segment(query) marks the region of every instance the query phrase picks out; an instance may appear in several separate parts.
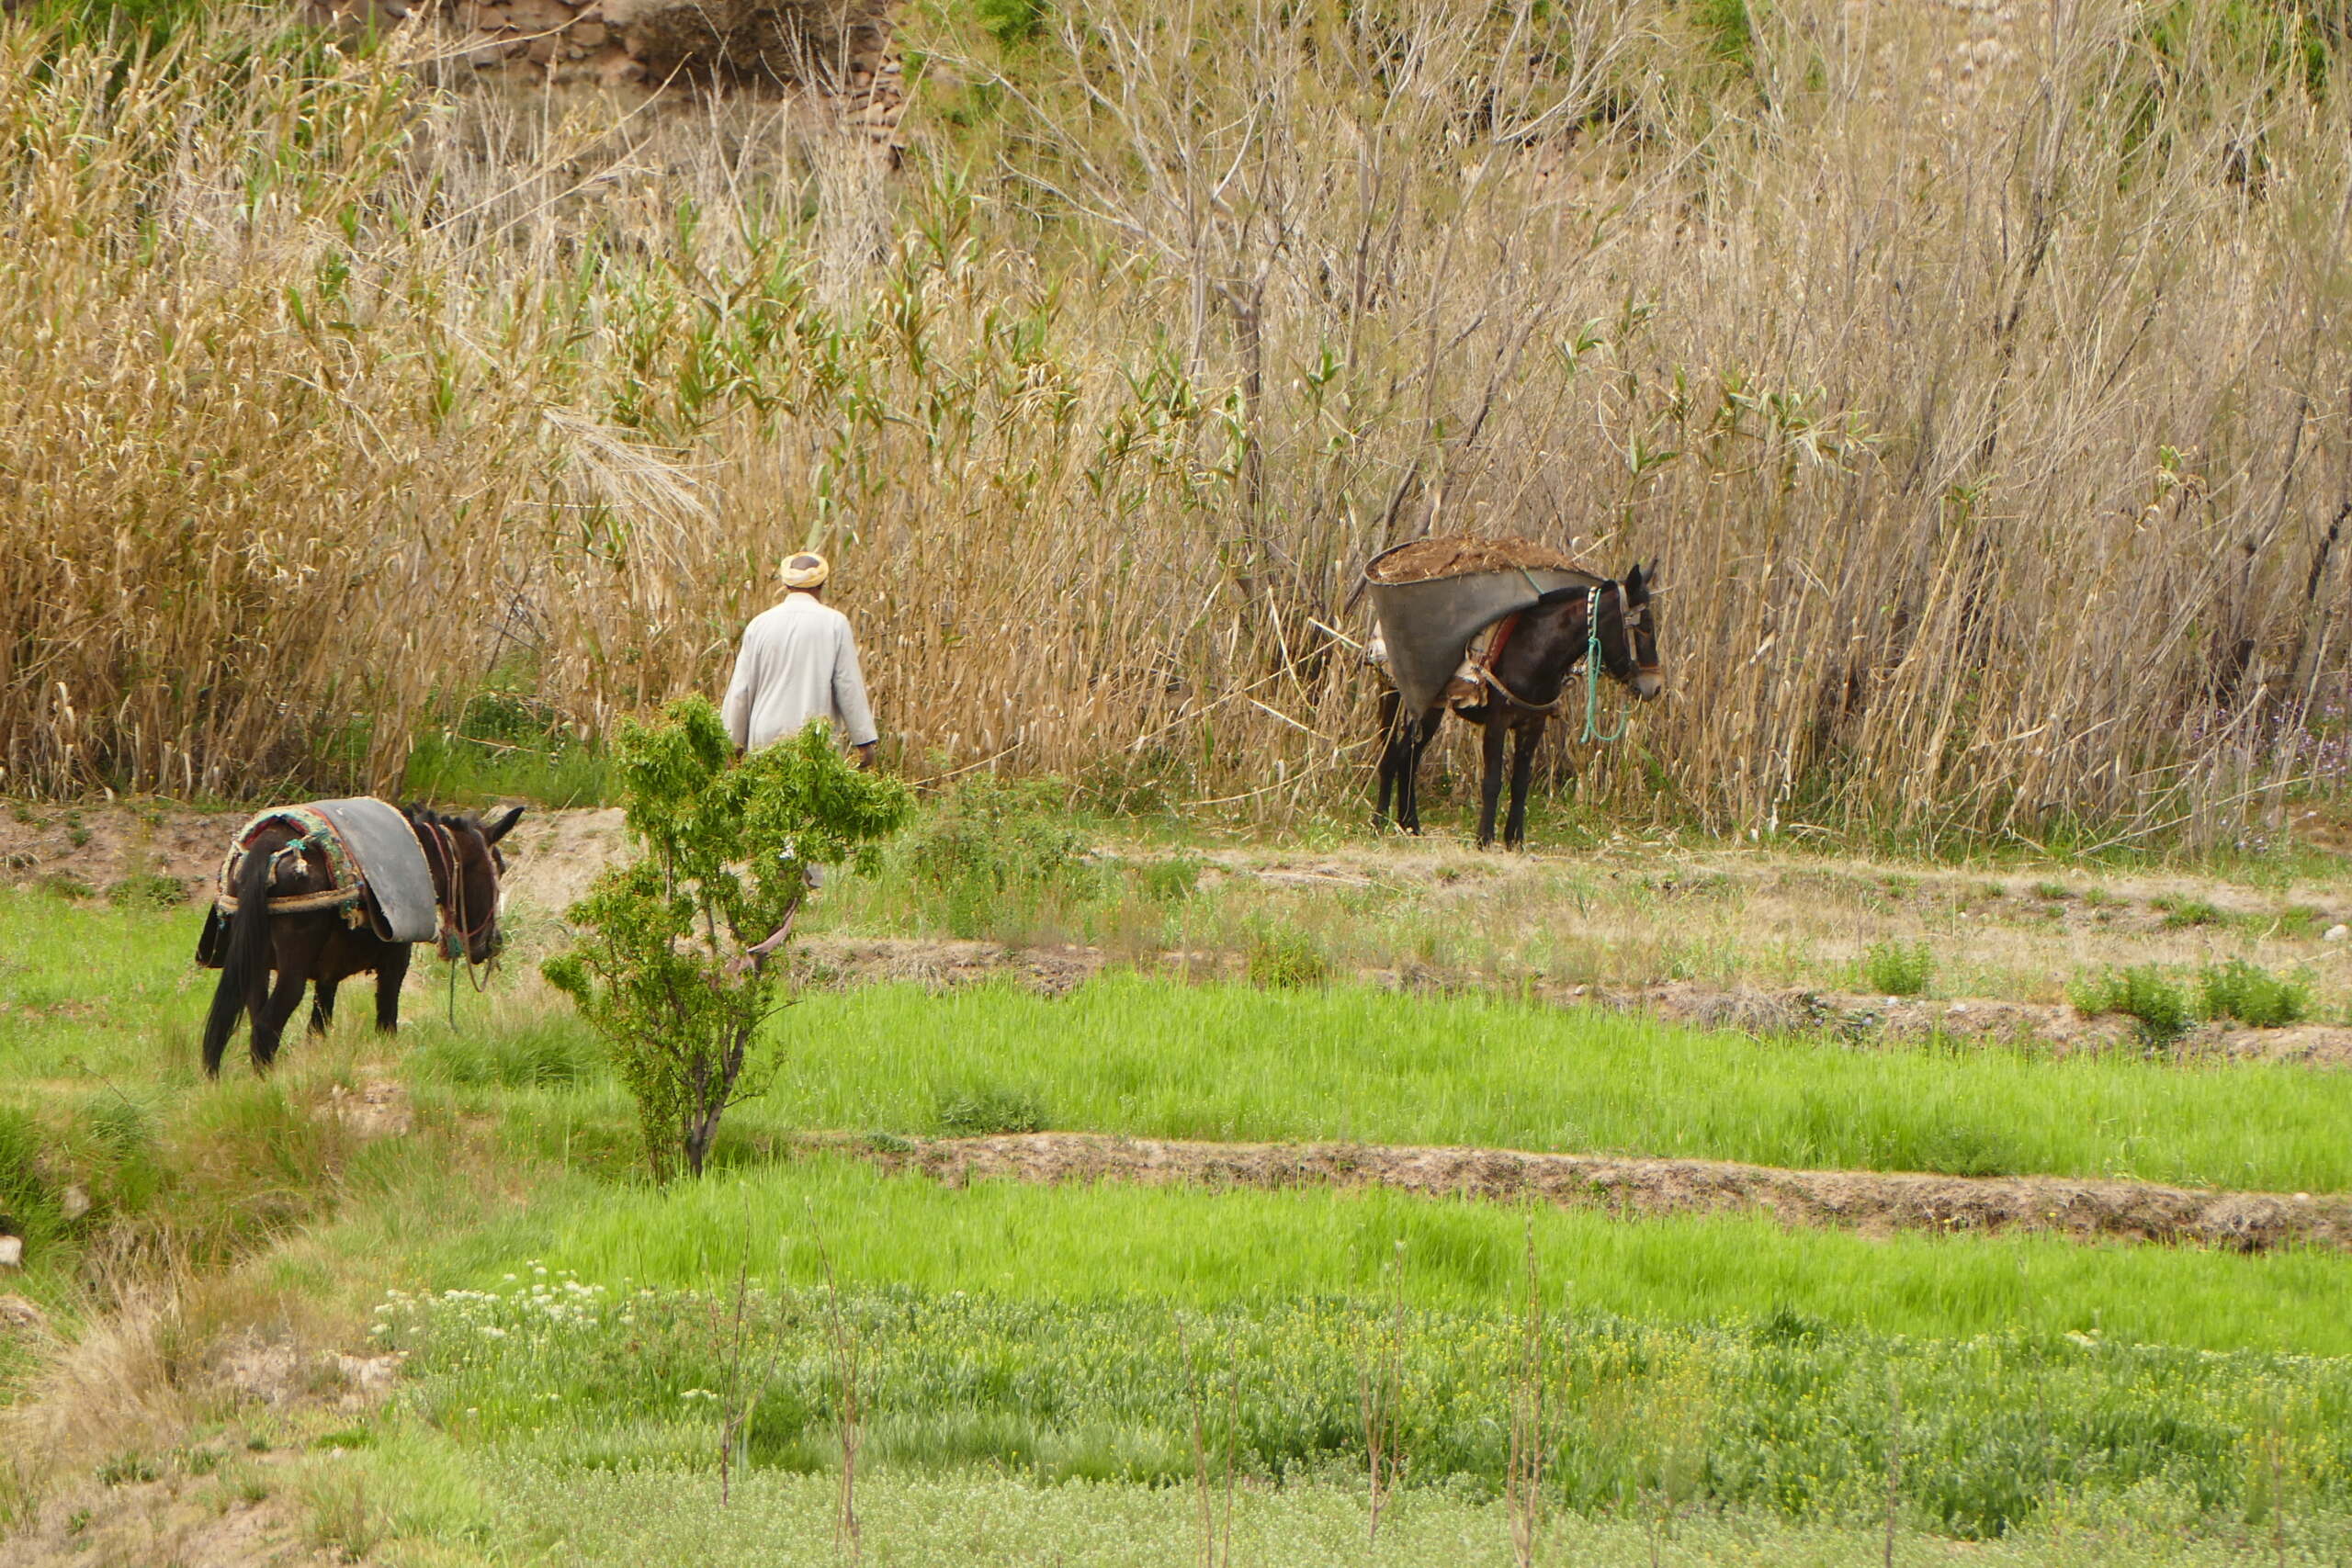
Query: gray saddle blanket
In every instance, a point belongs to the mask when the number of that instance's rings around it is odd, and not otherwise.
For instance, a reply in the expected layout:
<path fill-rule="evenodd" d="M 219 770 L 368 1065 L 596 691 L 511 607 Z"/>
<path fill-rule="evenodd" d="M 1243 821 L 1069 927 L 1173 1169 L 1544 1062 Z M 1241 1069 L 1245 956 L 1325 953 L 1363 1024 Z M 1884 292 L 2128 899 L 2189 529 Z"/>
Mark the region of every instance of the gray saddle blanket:
<path fill-rule="evenodd" d="M 437 930 L 436 905 L 431 871 L 412 824 L 396 807 L 372 796 L 312 802 L 311 808 L 327 819 L 342 839 L 372 897 L 378 935 L 390 942 L 418 942 L 432 940 Z"/>
<path fill-rule="evenodd" d="M 1478 632 L 1510 615 L 1533 607 L 1548 593 L 1577 586 L 1592 592 L 1605 581 L 1591 572 L 1545 567 L 1475 572 L 1404 583 L 1369 582 L 1370 595 L 1394 681 L 1408 712 L 1418 715 L 1437 706 Z"/>

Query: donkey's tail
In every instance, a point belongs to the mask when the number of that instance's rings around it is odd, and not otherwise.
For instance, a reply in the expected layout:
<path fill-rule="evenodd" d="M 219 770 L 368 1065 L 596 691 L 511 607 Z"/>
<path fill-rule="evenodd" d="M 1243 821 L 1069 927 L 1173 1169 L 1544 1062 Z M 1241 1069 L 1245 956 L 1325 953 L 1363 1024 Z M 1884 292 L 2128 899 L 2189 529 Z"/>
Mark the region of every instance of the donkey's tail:
<path fill-rule="evenodd" d="M 255 984 L 265 984 L 272 963 L 271 927 L 268 902 L 273 876 L 270 853 L 248 850 L 238 866 L 233 891 L 238 906 L 229 923 L 219 982 L 208 1019 L 203 1043 L 203 1060 L 206 1073 L 216 1077 L 230 1037 Z"/>

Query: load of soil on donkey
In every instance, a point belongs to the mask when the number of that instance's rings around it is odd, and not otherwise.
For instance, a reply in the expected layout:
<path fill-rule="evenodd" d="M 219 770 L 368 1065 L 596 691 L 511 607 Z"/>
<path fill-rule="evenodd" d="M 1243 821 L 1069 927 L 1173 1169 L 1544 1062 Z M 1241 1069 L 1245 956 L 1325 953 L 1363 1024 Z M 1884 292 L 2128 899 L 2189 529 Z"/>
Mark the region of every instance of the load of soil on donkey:
<path fill-rule="evenodd" d="M 1364 577 L 1374 584 L 1401 585 L 1487 572 L 1515 572 L 1522 569 L 1584 573 L 1585 568 L 1564 553 L 1536 542 L 1515 537 L 1490 539 L 1458 536 L 1419 538 L 1380 554 L 1366 566 Z"/>
<path fill-rule="evenodd" d="M 1524 539 L 1445 536 L 1419 539 L 1384 552 L 1366 565 L 1364 578 L 1390 671 L 1408 713 L 1420 714 L 1434 707 L 1479 633 L 1507 617 L 1536 606 L 1546 595 L 1568 589 L 1598 590 L 1607 579 L 1552 547 Z"/>

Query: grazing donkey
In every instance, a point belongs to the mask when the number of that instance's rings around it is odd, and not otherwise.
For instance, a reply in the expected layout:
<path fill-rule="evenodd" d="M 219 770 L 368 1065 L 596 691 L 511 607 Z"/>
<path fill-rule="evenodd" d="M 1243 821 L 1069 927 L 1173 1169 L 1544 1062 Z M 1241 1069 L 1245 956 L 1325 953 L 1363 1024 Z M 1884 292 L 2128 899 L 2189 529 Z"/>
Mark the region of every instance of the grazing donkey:
<path fill-rule="evenodd" d="M 322 1033 L 331 1022 L 339 982 L 371 970 L 377 976 L 377 1027 L 389 1033 L 398 1028 L 399 994 L 410 964 L 413 942 L 388 939 L 374 892 L 358 880 L 313 807 L 266 813 L 247 825 L 223 865 L 220 904 L 209 913 L 198 961 L 221 969 L 202 1043 L 205 1071 L 217 1077 L 225 1048 L 241 1015 L 251 1020 L 250 1055 L 257 1071 L 267 1071 L 307 985 L 316 985 L 310 1028 Z M 486 825 L 474 816 L 362 802 L 379 811 L 406 854 L 403 818 L 430 879 L 432 908 L 421 931 L 438 925 L 436 940 L 445 956 L 486 964 L 497 951 L 502 855 L 497 846 L 524 812 L 516 806 Z"/>

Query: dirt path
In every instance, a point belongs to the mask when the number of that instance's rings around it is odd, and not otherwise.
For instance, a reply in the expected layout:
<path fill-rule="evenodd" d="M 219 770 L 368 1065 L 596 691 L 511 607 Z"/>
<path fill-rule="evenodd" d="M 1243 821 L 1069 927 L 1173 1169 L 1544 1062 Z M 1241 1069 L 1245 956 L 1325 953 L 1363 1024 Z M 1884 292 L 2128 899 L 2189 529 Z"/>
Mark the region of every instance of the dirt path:
<path fill-rule="evenodd" d="M 1383 1187 L 1425 1195 L 1509 1201 L 1529 1199 L 1623 1214 L 1767 1213 L 1788 1224 L 1854 1228 L 1867 1233 L 2041 1231 L 2085 1241 L 2109 1239 L 2213 1246 L 2249 1253 L 2298 1245 L 2352 1251 L 2352 1197 L 2192 1190 L 2147 1183 L 2052 1178 L 1965 1178 L 1919 1174 L 1793 1170 L 1713 1161 L 1534 1154 L 1484 1149 L 1351 1145 L 1232 1145 L 1052 1133 L 882 1145 L 844 1135 L 817 1141 L 858 1153 L 890 1169 L 914 1171 L 951 1184 L 1005 1178 L 1041 1183 L 1116 1181 L 1216 1188 Z"/>

